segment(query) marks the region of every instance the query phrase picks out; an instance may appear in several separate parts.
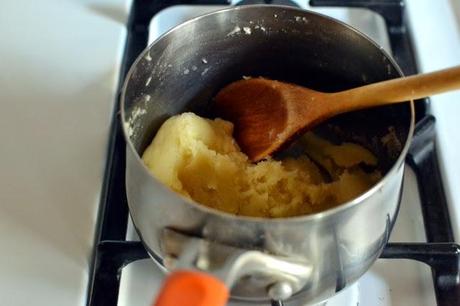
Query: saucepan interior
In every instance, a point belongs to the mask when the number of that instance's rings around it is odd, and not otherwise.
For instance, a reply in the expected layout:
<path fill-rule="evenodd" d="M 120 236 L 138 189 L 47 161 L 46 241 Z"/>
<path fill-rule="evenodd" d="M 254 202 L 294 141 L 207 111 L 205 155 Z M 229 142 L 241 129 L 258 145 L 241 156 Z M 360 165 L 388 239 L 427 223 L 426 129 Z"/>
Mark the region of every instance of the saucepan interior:
<path fill-rule="evenodd" d="M 137 61 L 126 84 L 123 109 L 129 140 L 140 156 L 164 120 L 173 115 L 188 111 L 212 118 L 212 99 L 223 86 L 244 76 L 260 76 L 295 83 L 320 91 L 333 92 L 400 76 L 397 66 L 379 47 L 352 29 L 315 14 L 300 14 L 298 10 L 285 7 L 275 9 L 242 7 L 229 14 L 224 11 L 186 23 L 163 37 L 149 47 Z M 378 156 L 381 173 L 386 173 L 398 158 L 408 137 L 411 120 L 411 109 L 409 104 L 382 107 L 343 115 L 322 124 L 319 129 L 322 134 L 334 141 L 352 141 L 365 146 Z M 389 148 L 381 139 L 393 130 L 400 145 Z"/>

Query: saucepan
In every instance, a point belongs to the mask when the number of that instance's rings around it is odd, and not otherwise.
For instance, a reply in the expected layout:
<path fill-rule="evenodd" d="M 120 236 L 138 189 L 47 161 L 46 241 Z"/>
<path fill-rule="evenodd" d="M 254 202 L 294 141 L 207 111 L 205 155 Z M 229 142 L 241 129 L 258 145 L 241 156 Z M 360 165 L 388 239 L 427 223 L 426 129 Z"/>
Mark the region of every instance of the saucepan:
<path fill-rule="evenodd" d="M 224 86 L 245 76 L 260 76 L 299 84 L 319 91 L 332 92 L 401 76 L 401 71 L 390 55 L 366 36 L 347 25 L 328 17 L 300 9 L 280 6 L 256 5 L 229 8 L 198 17 L 175 27 L 146 48 L 134 63 L 126 79 L 122 94 L 122 118 L 127 145 L 126 164 L 126 188 L 130 214 L 138 234 L 152 258 L 167 271 L 172 271 L 156 305 L 194 305 L 196 298 L 204 305 L 220 305 L 230 296 L 232 302 L 251 305 L 269 304 L 271 300 L 283 300 L 286 305 L 313 304 L 327 299 L 351 284 L 370 268 L 386 244 L 398 211 L 404 168 L 404 159 L 412 136 L 414 124 L 414 110 L 412 102 L 362 111 L 339 116 L 318 127 L 318 131 L 333 141 L 350 141 L 369 148 L 378 158 L 382 178 L 366 192 L 346 203 L 319 213 L 288 218 L 269 219 L 237 216 L 203 206 L 173 192 L 151 175 L 140 157 L 161 124 L 170 116 L 188 111 L 212 118 L 212 97 Z M 390 132 L 392 137 L 390 146 L 387 136 Z"/>

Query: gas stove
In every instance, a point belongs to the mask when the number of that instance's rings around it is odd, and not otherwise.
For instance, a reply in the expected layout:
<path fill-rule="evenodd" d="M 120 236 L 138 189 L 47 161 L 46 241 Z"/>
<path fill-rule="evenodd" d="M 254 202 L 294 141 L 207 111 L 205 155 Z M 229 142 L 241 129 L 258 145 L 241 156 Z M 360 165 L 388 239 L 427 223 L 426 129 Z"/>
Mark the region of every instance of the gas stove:
<path fill-rule="evenodd" d="M 416 132 L 408 158 L 400 211 L 388 243 L 381 257 L 365 275 L 325 303 L 332 305 L 460 305 L 459 267 L 460 263 L 460 247 L 455 243 L 435 150 L 434 140 L 435 118 L 427 112 L 426 102 L 416 103 L 417 123 Z M 111 133 L 102 199 L 99 215 L 99 229 L 95 245 L 92 275 L 89 285 L 88 305 L 123 305 L 138 306 L 151 304 L 164 277 L 164 271 L 148 255 L 139 240 L 129 219 L 124 183 L 125 155 L 125 145 L 118 116 L 115 111 Z M 295 5 L 333 17 L 351 25 L 369 36 L 393 56 L 405 74 L 412 74 L 417 72 L 410 34 L 408 30 L 402 1 L 309 1 L 265 1 L 272 4 Z M 172 27 L 190 18 L 231 5 L 226 1 L 134 1 L 128 25 L 128 34 L 120 82 L 139 53 L 149 44 Z M 241 1 L 247 4 L 260 3 L 264 1 Z M 282 301 L 273 301 L 271 305 L 282 305 Z M 242 305 L 230 300 L 229 305 Z"/>

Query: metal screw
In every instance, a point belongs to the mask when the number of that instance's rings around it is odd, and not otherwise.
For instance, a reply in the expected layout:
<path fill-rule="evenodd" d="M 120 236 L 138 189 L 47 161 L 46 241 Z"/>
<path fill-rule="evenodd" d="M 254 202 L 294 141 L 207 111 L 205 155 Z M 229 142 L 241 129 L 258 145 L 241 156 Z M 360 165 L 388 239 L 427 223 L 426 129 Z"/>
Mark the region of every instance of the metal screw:
<path fill-rule="evenodd" d="M 198 268 L 205 271 L 209 269 L 210 263 L 209 259 L 204 256 L 199 256 L 195 264 L 197 268 Z"/>
<path fill-rule="evenodd" d="M 290 283 L 289 283 L 285 281 L 281 281 L 271 285 L 268 289 L 268 294 L 272 300 L 284 300 L 290 297 L 293 293 L 293 289 Z"/>
<path fill-rule="evenodd" d="M 171 256 L 167 255 L 168 256 L 165 256 L 163 260 L 163 265 L 167 268 L 165 269 L 171 270 L 175 268 L 177 264 L 177 259 Z"/>

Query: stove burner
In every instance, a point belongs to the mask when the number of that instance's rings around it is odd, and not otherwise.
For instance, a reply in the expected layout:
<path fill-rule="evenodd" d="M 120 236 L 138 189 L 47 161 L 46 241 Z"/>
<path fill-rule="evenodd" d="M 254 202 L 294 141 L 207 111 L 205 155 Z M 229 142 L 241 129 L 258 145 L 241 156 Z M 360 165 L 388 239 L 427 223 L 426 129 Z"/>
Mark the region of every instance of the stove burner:
<path fill-rule="evenodd" d="M 415 103 L 417 124 L 412 145 L 406 160 L 416 173 L 419 187 L 426 234 L 428 243 L 388 243 L 380 258 L 410 259 L 422 262 L 430 266 L 432 270 L 437 303 L 439 306 L 460 305 L 460 246 L 454 243 L 452 230 L 434 145 L 434 117 L 426 114 L 426 103 Z M 124 181 L 125 173 L 125 144 L 118 114 L 119 108 L 115 108 L 109 142 L 109 147 L 100 208 L 98 230 L 95 240 L 95 248 L 89 285 L 87 306 L 112 306 L 117 305 L 120 277 L 122 268 L 132 262 L 149 257 L 141 242 L 125 241 L 128 219 L 128 212 Z M 344 0 L 310 0 L 311 6 L 338 6 L 367 8 L 380 14 L 385 20 L 394 57 L 406 75 L 417 73 L 410 37 L 403 19 L 404 11 L 404 4 L 402 0 L 375 1 L 371 0 L 348 1 Z M 158 0 L 147 1 L 133 0 L 128 26 L 128 33 L 119 82 L 119 89 L 129 68 L 139 54 L 147 45 L 149 22 L 154 15 L 166 7 L 179 4 L 197 4 L 226 5 L 229 1 L 221 0 L 176 0 L 172 1 Z M 298 5 L 289 0 L 243 0 L 241 4 L 267 4 Z M 272 306 L 283 306 L 281 301 L 272 301 Z"/>

